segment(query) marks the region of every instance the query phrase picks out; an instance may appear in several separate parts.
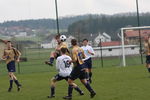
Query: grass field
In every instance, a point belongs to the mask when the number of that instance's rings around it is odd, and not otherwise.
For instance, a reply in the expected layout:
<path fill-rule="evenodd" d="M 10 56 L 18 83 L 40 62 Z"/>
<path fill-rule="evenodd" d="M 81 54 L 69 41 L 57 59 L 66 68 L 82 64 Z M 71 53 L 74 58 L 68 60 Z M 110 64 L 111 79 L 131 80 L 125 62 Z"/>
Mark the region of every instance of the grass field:
<path fill-rule="evenodd" d="M 104 58 L 104 67 L 102 68 L 100 59 L 95 59 L 93 62 L 93 83 L 91 84 L 97 93 L 97 94 L 93 100 L 149 100 L 150 96 L 149 94 L 150 92 L 149 85 L 150 87 L 150 76 L 146 69 L 143 65 L 139 65 L 140 61 L 139 57 L 134 56 L 132 57 L 128 57 L 127 59 L 127 63 L 131 66 L 123 67 L 119 66 L 120 60 L 119 58 Z M 44 64 L 44 61 L 49 58 L 49 54 L 50 50 L 48 49 L 42 50 L 36 49 L 26 50 L 26 55 L 22 55 L 27 57 L 28 58 L 28 62 L 21 62 L 20 65 L 21 72 L 20 74 L 16 73 L 19 79 L 23 86 L 21 91 L 19 92 L 16 91 L 16 88 L 15 84 L 13 90 L 10 94 L 7 91 L 9 84 L 7 73 L 6 66 L 4 63 L 0 63 L 0 100 L 49 100 L 45 97 L 50 94 L 49 93 L 50 88 L 49 84 L 50 78 L 54 76 L 57 72 L 55 71 L 55 67 L 51 67 Z M 61 98 L 67 94 L 67 84 L 65 81 L 61 81 L 61 82 L 57 84 L 56 93 L 56 98 L 52 99 L 54 100 L 61 100 L 63 99 Z M 73 92 L 73 100 L 91 100 L 88 92 L 81 83 L 80 83 L 79 80 L 75 81 L 81 88 L 85 93 L 85 95 L 80 97 L 76 91 Z M 137 65 L 131 65 L 133 64 L 139 64 Z"/>
<path fill-rule="evenodd" d="M 96 68 L 93 69 L 93 83 L 91 84 L 97 93 L 97 94 L 93 100 L 149 100 L 150 96 L 149 94 L 150 92 L 149 86 L 150 86 L 150 76 L 147 72 L 143 65 L 139 66 L 134 66 L 122 67 Z M 32 73 L 28 74 L 28 73 L 21 74 L 17 74 L 17 75 L 23 86 L 21 91 L 19 92 L 16 91 L 16 86 L 14 86 L 13 91 L 10 93 L 7 92 L 8 85 L 8 78 L 6 74 L 2 74 L 0 77 L 0 100 L 49 100 L 45 97 L 49 94 L 49 79 L 56 74 L 56 73 L 52 67 L 47 66 L 43 66 L 42 69 L 46 68 L 50 70 L 47 72 Z M 56 93 L 56 98 L 52 99 L 54 100 L 62 100 L 62 97 L 66 95 L 67 93 L 67 85 L 65 81 L 62 81 L 57 84 Z M 79 81 L 78 79 L 77 81 L 75 81 L 81 88 L 85 93 L 85 95 L 80 97 L 76 91 L 73 92 L 73 100 L 91 100 L 88 92 Z M 38 69 L 29 69 L 32 70 L 40 70 Z"/>

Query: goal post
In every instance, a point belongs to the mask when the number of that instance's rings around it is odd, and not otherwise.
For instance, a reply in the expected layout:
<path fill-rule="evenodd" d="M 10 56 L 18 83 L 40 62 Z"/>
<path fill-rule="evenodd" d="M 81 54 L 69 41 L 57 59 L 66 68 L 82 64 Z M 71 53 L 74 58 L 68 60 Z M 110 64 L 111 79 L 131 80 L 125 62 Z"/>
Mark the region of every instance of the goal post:
<path fill-rule="evenodd" d="M 126 63 L 126 58 L 125 45 L 125 33 L 124 35 L 125 31 L 130 30 L 139 30 L 139 34 L 138 33 L 139 39 L 141 39 L 140 34 L 143 34 L 141 33 L 140 32 L 140 30 L 148 30 L 149 29 L 150 31 L 150 26 L 142 26 L 140 27 L 127 27 L 121 28 L 121 39 L 122 53 L 122 66 L 126 67 L 124 66 L 128 65 Z M 141 49 L 141 44 L 140 47 Z M 147 33 L 147 35 L 148 35 L 148 34 Z M 150 34 L 149 33 L 149 35 L 150 35 Z"/>

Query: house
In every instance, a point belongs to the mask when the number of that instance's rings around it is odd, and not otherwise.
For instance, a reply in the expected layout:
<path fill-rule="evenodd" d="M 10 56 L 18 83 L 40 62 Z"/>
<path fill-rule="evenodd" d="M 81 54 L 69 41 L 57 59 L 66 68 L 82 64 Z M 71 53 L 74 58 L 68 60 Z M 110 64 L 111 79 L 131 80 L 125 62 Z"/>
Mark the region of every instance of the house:
<path fill-rule="evenodd" d="M 14 36 L 16 37 L 26 37 L 27 36 L 27 32 L 20 32 L 16 35 Z"/>
<path fill-rule="evenodd" d="M 46 43 L 45 41 L 45 43 L 41 43 L 41 48 L 55 48 L 57 45 L 56 40 L 53 38 L 51 41 Z"/>
<path fill-rule="evenodd" d="M 99 43 L 99 46 L 105 47 L 110 46 L 120 46 L 122 44 L 121 41 L 112 41 L 110 42 L 103 42 Z M 129 44 L 127 43 L 129 42 L 125 41 L 125 45 Z"/>
<path fill-rule="evenodd" d="M 125 31 L 124 37 L 125 35 L 125 41 L 126 41 L 130 44 L 139 44 L 139 30 L 129 30 Z M 141 36 L 142 41 L 147 37 L 150 35 L 150 30 L 140 30 Z"/>
<path fill-rule="evenodd" d="M 68 45 L 68 47 L 71 47 L 71 40 L 76 38 L 74 37 L 70 35 L 71 36 L 67 36 L 67 38 L 66 42 Z"/>
<path fill-rule="evenodd" d="M 74 35 L 79 42 L 80 44 L 84 38 L 85 40 L 85 38 L 89 40 L 89 44 L 93 46 L 98 46 L 101 38 L 102 43 L 103 42 L 107 42 L 111 41 L 111 38 L 107 33 L 103 32 L 105 33 L 100 34 L 102 33 L 96 34 L 97 33 L 93 34 L 92 33 L 90 34 L 76 34 Z"/>
<path fill-rule="evenodd" d="M 101 39 L 101 42 L 110 42 L 111 41 L 111 37 L 106 33 L 105 32 L 101 34 L 100 32 L 99 34 L 94 40 L 94 41 L 97 46 L 100 42 Z"/>

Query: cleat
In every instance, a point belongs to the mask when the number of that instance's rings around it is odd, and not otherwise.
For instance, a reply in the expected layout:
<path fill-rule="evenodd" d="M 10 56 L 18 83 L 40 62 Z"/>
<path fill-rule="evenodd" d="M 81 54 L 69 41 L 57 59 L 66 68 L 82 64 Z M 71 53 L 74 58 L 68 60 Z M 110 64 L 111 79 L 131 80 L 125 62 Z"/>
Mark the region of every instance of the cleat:
<path fill-rule="evenodd" d="M 50 66 L 53 66 L 53 64 L 48 61 L 45 61 L 45 65 L 46 64 Z"/>
<path fill-rule="evenodd" d="M 97 94 L 94 92 L 93 91 L 90 95 L 91 98 L 95 98 L 93 97 Z"/>
<path fill-rule="evenodd" d="M 8 92 L 11 92 L 12 88 L 13 87 L 9 87 Z"/>
<path fill-rule="evenodd" d="M 83 90 L 80 94 L 80 95 L 84 95 L 84 94 Z"/>
<path fill-rule="evenodd" d="M 47 96 L 47 98 L 55 98 L 55 96 L 53 95 L 51 96 Z"/>
<path fill-rule="evenodd" d="M 66 96 L 64 97 L 63 98 L 63 99 L 70 100 L 72 100 L 72 97 L 70 96 Z"/>
<path fill-rule="evenodd" d="M 19 92 L 21 88 L 21 85 L 17 86 L 17 91 Z"/>

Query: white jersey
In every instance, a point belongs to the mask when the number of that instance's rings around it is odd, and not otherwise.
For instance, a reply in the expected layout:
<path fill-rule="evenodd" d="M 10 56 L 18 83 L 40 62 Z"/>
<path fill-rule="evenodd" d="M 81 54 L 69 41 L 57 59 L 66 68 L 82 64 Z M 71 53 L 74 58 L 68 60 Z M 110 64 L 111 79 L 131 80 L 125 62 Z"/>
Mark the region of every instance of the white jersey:
<path fill-rule="evenodd" d="M 86 58 L 83 60 L 86 60 L 92 57 L 92 55 L 87 51 L 89 51 L 94 54 L 95 53 L 92 47 L 88 45 L 87 46 L 83 46 L 81 47 L 84 51 Z"/>
<path fill-rule="evenodd" d="M 72 58 L 66 55 L 61 55 L 63 56 L 59 56 L 56 61 L 56 68 L 59 72 L 59 75 L 63 77 L 69 76 L 72 70 L 72 65 L 68 62 L 73 59 L 70 59 Z"/>

